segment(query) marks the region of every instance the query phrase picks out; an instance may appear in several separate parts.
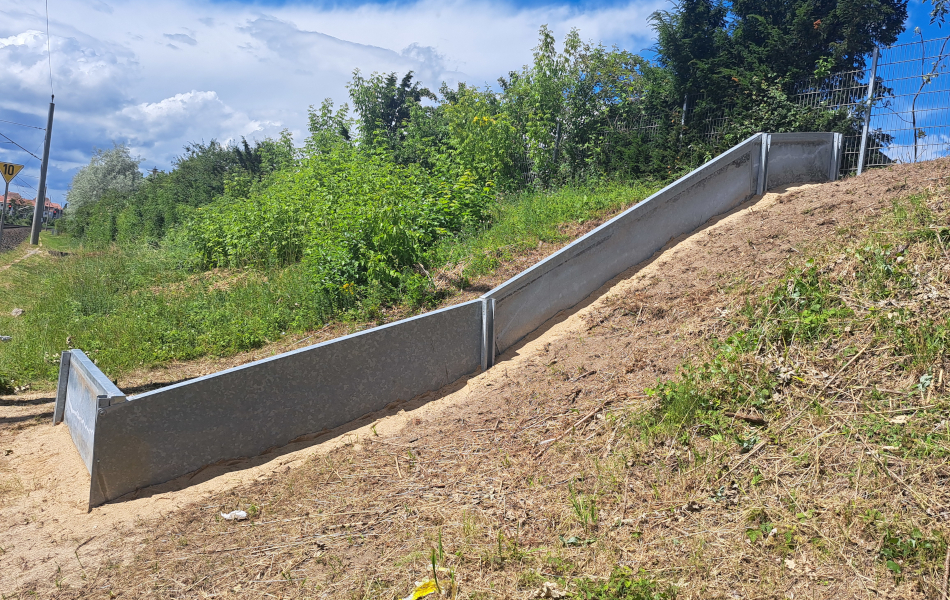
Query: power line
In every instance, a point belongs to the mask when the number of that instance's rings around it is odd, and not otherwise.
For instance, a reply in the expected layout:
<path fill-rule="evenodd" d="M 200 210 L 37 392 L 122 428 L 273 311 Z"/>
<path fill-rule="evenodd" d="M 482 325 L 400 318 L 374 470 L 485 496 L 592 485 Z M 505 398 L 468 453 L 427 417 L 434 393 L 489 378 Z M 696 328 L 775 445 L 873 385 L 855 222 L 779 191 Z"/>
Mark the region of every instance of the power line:
<path fill-rule="evenodd" d="M 24 181 L 18 181 L 14 180 L 14 184 L 22 189 L 24 185 L 35 192 L 37 191 L 36 188 L 29 184 Z"/>
<path fill-rule="evenodd" d="M 46 24 L 47 42 L 48 56 L 49 74 L 51 90 L 51 95 L 54 95 L 53 88 L 52 70 L 51 63 L 50 39 L 49 32 L 49 21 L 48 0 L 46 0 L 45 4 L 46 8 Z"/>
<path fill-rule="evenodd" d="M 32 156 L 35 160 L 41 160 L 37 156 L 19 144 L 14 141 L 3 133 L 0 133 L 0 136 L 2 136 L 18 147 Z"/>
<path fill-rule="evenodd" d="M 43 131 L 45 131 L 44 129 L 36 126 L 26 124 L 0 119 L 0 122 L 12 124 L 17 125 L 24 127 L 36 129 Z"/>

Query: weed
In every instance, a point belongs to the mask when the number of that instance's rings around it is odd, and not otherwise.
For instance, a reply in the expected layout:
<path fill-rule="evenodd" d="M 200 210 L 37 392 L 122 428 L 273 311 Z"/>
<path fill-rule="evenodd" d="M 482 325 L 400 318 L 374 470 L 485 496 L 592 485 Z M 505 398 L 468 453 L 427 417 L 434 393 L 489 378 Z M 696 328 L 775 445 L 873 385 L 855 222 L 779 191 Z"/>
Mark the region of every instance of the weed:
<path fill-rule="evenodd" d="M 634 573 L 631 569 L 624 567 L 615 569 L 606 582 L 601 581 L 597 582 L 586 579 L 577 580 L 577 591 L 574 597 L 585 600 L 664 600 L 676 598 L 676 590 L 671 586 L 662 586 L 648 577 L 645 571 Z"/>
<path fill-rule="evenodd" d="M 571 505 L 575 515 L 580 523 L 586 530 L 597 526 L 598 518 L 597 508 L 595 499 L 591 496 L 577 493 L 574 488 L 572 483 L 568 485 L 569 497 Z"/>
<path fill-rule="evenodd" d="M 920 574 L 926 567 L 936 565 L 942 560 L 946 547 L 946 542 L 936 537 L 925 535 L 916 527 L 907 532 L 896 529 L 891 525 L 885 525 L 879 516 L 873 521 L 881 536 L 880 547 L 878 554 L 885 567 L 890 571 L 897 581 L 910 574 Z"/>

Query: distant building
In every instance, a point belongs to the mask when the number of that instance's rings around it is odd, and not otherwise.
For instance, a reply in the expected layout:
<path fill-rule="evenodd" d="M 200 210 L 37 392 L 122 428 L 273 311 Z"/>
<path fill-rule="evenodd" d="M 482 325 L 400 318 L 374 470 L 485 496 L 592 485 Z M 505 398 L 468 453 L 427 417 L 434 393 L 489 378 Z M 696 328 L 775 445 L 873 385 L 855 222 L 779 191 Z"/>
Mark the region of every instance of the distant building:
<path fill-rule="evenodd" d="M 30 199 L 24 198 L 19 194 L 11 191 L 6 198 L 6 214 L 9 216 L 19 216 L 28 218 L 32 216 L 35 204 L 35 199 Z M 48 198 L 46 198 L 43 216 L 44 220 L 54 220 L 60 218 L 63 212 L 63 208 L 60 204 L 54 203 Z"/>

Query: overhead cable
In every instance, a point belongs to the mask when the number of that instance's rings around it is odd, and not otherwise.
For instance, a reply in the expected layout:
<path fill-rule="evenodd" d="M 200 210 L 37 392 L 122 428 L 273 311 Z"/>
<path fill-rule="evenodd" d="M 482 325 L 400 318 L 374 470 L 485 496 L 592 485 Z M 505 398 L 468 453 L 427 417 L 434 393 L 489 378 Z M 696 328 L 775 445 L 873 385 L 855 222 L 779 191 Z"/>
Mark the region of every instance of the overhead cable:
<path fill-rule="evenodd" d="M 0 136 L 2 136 L 21 149 L 29 154 L 38 161 L 40 158 L 4 134 L 0 132 Z"/>
<path fill-rule="evenodd" d="M 45 131 L 45 129 L 40 127 L 35 126 L 6 120 L 0 119 L 0 122 L 12 124 L 17 125 L 24 127 L 36 129 L 43 131 Z"/>

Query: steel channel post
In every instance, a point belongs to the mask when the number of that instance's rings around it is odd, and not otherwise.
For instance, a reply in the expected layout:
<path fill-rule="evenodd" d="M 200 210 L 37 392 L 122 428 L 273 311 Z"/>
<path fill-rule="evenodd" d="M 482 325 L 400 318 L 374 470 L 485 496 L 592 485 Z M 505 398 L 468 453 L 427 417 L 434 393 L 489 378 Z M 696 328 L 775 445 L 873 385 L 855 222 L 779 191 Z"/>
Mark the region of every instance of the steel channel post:
<path fill-rule="evenodd" d="M 863 127 L 858 160 L 857 174 L 859 175 L 863 173 L 867 148 L 867 143 L 869 131 L 869 126 L 873 102 L 874 89 L 876 84 L 876 72 L 879 54 L 879 49 L 875 46 L 872 52 L 872 61 L 866 101 L 866 110 Z"/>

